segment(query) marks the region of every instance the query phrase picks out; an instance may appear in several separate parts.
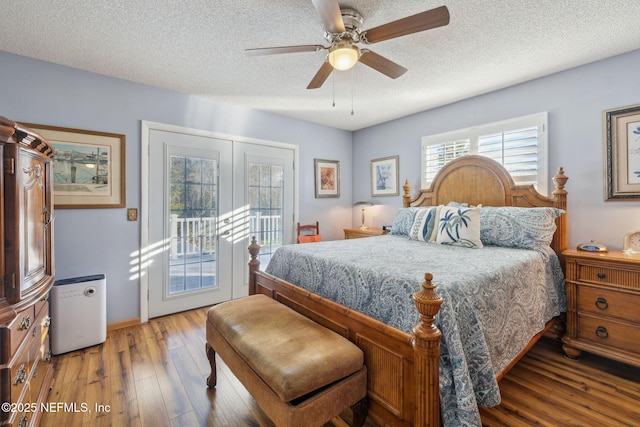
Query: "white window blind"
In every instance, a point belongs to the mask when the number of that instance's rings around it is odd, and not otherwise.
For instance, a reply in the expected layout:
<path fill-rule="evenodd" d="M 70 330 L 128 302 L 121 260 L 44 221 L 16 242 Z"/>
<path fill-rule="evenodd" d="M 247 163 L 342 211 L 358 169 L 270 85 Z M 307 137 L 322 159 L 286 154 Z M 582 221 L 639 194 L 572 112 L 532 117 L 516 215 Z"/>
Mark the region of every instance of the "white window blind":
<path fill-rule="evenodd" d="M 489 157 L 502 164 L 508 170 L 516 184 L 533 184 L 542 194 L 547 194 L 547 113 L 540 113 L 510 120 L 429 136 L 422 137 L 422 187 L 427 188 L 437 173 L 448 161 L 467 154 L 477 154 Z"/>
<path fill-rule="evenodd" d="M 424 147 L 425 154 L 424 159 L 426 170 L 426 176 L 427 182 L 431 182 L 441 167 L 449 161 L 459 157 L 470 153 L 471 144 L 469 139 L 461 139 L 443 143 L 428 145 Z"/>

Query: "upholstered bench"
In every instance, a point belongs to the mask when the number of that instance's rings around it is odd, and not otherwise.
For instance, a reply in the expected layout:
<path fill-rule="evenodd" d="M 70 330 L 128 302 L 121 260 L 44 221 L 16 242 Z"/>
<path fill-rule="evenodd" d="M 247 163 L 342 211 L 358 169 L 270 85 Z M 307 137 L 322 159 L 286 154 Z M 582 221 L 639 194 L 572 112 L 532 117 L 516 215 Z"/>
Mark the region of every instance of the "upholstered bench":
<path fill-rule="evenodd" d="M 217 353 L 249 392 L 266 415 L 278 426 L 321 426 L 350 407 L 353 409 L 353 425 L 362 426 L 366 417 L 366 369 L 363 363 L 363 353 L 358 347 L 342 336 L 318 324 L 280 303 L 264 295 L 252 295 L 244 298 L 219 304 L 209 309 L 206 322 L 207 354 L 211 367 L 211 374 L 207 381 L 208 387 L 216 387 L 215 353 Z"/>

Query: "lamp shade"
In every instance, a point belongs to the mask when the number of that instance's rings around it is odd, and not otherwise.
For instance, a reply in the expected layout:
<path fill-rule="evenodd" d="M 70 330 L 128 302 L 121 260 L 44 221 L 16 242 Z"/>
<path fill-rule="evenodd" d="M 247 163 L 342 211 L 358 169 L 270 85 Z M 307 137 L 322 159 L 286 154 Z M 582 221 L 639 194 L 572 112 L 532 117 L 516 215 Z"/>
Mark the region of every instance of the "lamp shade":
<path fill-rule="evenodd" d="M 330 49 L 328 57 L 329 62 L 336 70 L 347 70 L 353 67 L 359 59 L 360 53 L 358 47 L 350 44 L 338 44 Z"/>

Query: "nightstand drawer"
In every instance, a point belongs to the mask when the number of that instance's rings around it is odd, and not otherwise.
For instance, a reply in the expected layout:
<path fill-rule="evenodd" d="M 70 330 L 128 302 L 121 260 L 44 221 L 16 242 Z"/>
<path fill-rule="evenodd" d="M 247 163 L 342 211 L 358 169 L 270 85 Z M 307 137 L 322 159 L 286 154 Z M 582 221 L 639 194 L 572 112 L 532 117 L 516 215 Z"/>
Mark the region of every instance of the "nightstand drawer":
<path fill-rule="evenodd" d="M 620 268 L 610 268 L 589 264 L 583 264 L 578 261 L 577 264 L 577 281 L 592 282 L 610 284 L 640 289 L 640 271 L 631 271 Z"/>
<path fill-rule="evenodd" d="M 640 322 L 640 294 L 633 294 L 625 292 L 619 292 L 583 285 L 578 288 L 577 312 L 581 313 L 586 312 L 601 316 L 615 317 L 624 320 L 636 322 Z"/>
<path fill-rule="evenodd" d="M 377 228 L 367 227 L 369 228 L 361 228 L 343 229 L 344 233 L 344 238 L 347 239 L 365 238 L 368 237 L 384 235 L 388 233 L 388 231 Z"/>
<path fill-rule="evenodd" d="M 578 338 L 584 340 L 604 345 L 607 348 L 614 348 L 640 354 L 640 327 L 608 319 L 600 318 L 587 315 L 579 315 L 578 318 Z"/>

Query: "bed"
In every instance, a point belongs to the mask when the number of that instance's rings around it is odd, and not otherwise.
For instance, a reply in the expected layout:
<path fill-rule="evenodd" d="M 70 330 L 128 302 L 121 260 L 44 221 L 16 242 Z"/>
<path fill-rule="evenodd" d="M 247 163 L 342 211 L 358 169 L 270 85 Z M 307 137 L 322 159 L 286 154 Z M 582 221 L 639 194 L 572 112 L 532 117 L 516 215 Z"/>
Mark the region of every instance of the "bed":
<path fill-rule="evenodd" d="M 560 337 L 563 323 L 558 320 L 564 308 L 561 252 L 567 247 L 566 178 L 561 167 L 554 179 L 555 188 L 551 197 L 542 196 L 531 186 L 517 186 L 502 166 L 486 157 L 471 155 L 451 161 L 438 173 L 429 189 L 420 190 L 412 198 L 409 184 L 405 183 L 402 212 L 414 214 L 412 224 L 428 210 L 439 220 L 446 213 L 483 214 L 512 214 L 515 208 L 545 208 L 520 210 L 528 213 L 555 212 L 542 248 L 528 249 L 503 247 L 489 244 L 479 249 L 422 241 L 420 236 L 403 236 L 402 221 L 394 222 L 394 235 L 342 241 L 286 246 L 276 251 L 265 272 L 259 269 L 259 245 L 254 240 L 249 248 L 249 293 L 265 294 L 348 338 L 364 351 L 368 374 L 369 417 L 379 425 L 420 426 L 455 425 L 479 425 L 478 404 L 491 406 L 500 402 L 497 382 L 544 333 Z M 501 292 L 515 299 L 505 315 L 495 315 L 497 325 L 486 319 L 495 317 L 491 310 L 502 301 Z M 422 238 L 440 236 L 446 231 L 425 226 L 430 220 L 424 220 L 419 227 L 406 225 L 407 233 L 429 229 Z M 535 294 L 527 294 L 538 276 L 553 277 Z M 486 286 L 482 280 L 494 280 L 494 276 L 506 276 L 507 284 Z M 517 318 L 532 319 L 526 327 L 514 326 Z M 459 267 L 453 268 L 438 261 L 458 259 Z M 377 301 L 376 309 L 350 301 Z M 312 276 L 329 278 L 325 290 Z M 503 267 L 498 260 L 515 260 L 515 267 Z M 341 279 L 359 286 L 330 286 Z M 529 304 L 530 300 L 541 301 L 541 306 Z M 495 238 L 495 233 L 486 235 L 485 241 Z M 390 252 L 396 255 L 395 261 L 389 261 Z"/>

